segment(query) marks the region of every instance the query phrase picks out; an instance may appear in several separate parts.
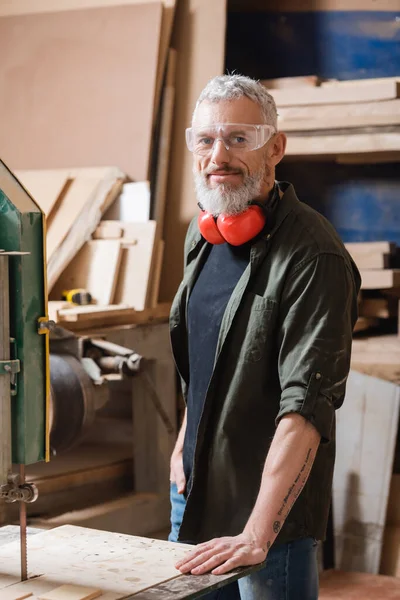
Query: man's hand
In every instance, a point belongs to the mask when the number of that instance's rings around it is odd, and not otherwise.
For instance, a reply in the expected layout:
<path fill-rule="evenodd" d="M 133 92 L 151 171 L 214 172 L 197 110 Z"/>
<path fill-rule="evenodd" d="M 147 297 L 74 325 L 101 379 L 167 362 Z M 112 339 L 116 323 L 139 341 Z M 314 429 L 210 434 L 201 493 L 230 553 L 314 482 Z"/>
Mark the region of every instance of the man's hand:
<path fill-rule="evenodd" d="M 178 492 L 180 494 L 184 493 L 186 486 L 186 481 L 183 466 L 183 456 L 182 451 L 174 451 L 171 456 L 170 465 L 170 481 L 176 483 Z"/>
<path fill-rule="evenodd" d="M 237 536 L 217 538 L 205 543 L 200 544 L 183 559 L 174 566 L 183 573 L 190 573 L 194 575 L 201 575 L 210 571 L 215 575 L 221 575 L 226 573 L 241 566 L 247 566 L 259 564 L 265 560 L 268 552 L 266 547 L 262 547 L 259 542 L 243 533 Z"/>

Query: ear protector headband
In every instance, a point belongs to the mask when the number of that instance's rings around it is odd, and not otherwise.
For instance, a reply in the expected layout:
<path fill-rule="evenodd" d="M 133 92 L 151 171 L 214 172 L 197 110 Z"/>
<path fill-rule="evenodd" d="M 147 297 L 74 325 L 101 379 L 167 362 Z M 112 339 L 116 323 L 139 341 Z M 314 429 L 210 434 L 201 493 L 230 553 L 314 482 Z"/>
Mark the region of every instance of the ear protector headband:
<path fill-rule="evenodd" d="M 218 245 L 226 242 L 234 246 L 239 246 L 249 241 L 257 236 L 263 229 L 266 223 L 267 217 L 267 213 L 275 203 L 277 191 L 277 185 L 275 185 L 271 200 L 265 205 L 255 201 L 251 202 L 248 209 L 238 215 L 230 216 L 221 213 L 217 218 L 204 210 L 200 204 L 199 205 L 202 211 L 198 217 L 198 226 L 201 234 L 208 242 L 214 245 Z"/>

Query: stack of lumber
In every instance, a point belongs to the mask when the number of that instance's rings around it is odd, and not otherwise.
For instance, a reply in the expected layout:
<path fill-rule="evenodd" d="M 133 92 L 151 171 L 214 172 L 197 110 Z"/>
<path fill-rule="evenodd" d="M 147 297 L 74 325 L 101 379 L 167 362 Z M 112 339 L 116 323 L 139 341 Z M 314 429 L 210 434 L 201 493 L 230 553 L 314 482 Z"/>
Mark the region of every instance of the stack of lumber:
<path fill-rule="evenodd" d="M 400 294 L 400 269 L 395 267 L 399 266 L 400 254 L 399 249 L 394 243 L 384 241 L 380 242 L 358 242 L 345 244 L 348 251 L 359 268 L 362 280 L 361 291 L 359 301 L 359 313 L 360 317 L 355 328 L 355 332 L 379 326 L 382 320 L 397 319 Z"/>
<path fill-rule="evenodd" d="M 285 82 L 267 81 L 263 82 L 274 97 L 278 108 L 280 129 L 288 134 L 287 157 L 314 156 L 334 157 L 340 162 L 349 162 L 370 159 L 375 162 L 381 160 L 398 160 L 400 156 L 400 78 L 386 78 L 350 81 L 331 81 L 321 82 L 316 78 L 290 78 Z"/>
<path fill-rule="evenodd" d="M 150 182 L 126 182 L 126 175 L 116 167 L 104 168 L 37 170 L 16 171 L 16 175 L 47 215 L 47 252 L 48 286 L 51 318 L 58 323 L 65 323 L 69 329 L 88 329 L 92 327 L 118 325 L 147 322 L 168 317 L 168 305 L 158 306 L 158 295 L 164 244 L 159 221 L 150 219 Z M 88 306 L 74 307 L 62 301 L 64 291 L 82 289 L 90 293 L 93 302 Z"/>
<path fill-rule="evenodd" d="M 6 163 L 22 182 L 47 215 L 48 285 L 51 299 L 60 299 L 60 288 L 65 285 L 88 283 L 93 286 L 96 304 L 126 303 L 140 311 L 156 305 L 160 276 L 153 278 L 152 273 L 161 271 L 163 255 L 164 214 L 171 159 L 170 151 L 175 100 L 177 52 L 172 46 L 172 29 L 176 22 L 175 46 L 185 25 L 177 22 L 176 0 L 38 0 L 34 3 L 18 0 L 12 3 L 0 2 L 0 49 L 4 58 L 0 66 L 0 80 L 9 80 L 8 98 L 25 98 L 27 102 L 10 102 L 3 96 L 0 100 L 1 117 L 0 142 Z M 129 232 L 122 226 L 118 244 L 115 232 L 110 237 L 104 227 L 92 238 L 101 218 L 131 223 L 142 223 L 141 227 L 130 225 Z M 101 256 L 108 256 L 102 272 L 108 281 L 99 286 Z M 132 264 L 143 263 L 132 271 Z M 182 149 L 185 138 L 180 133 Z"/>

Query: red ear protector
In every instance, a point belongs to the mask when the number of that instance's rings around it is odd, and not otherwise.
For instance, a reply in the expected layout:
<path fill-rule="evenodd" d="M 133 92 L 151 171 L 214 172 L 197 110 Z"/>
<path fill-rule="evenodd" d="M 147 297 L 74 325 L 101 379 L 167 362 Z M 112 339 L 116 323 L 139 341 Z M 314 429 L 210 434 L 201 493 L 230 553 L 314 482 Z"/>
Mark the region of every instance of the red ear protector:
<path fill-rule="evenodd" d="M 232 216 L 221 214 L 216 218 L 211 214 L 205 211 L 199 202 L 199 206 L 202 211 L 198 218 L 198 227 L 203 237 L 211 244 L 217 245 L 227 242 L 231 245 L 236 246 L 242 245 L 256 237 L 264 228 L 267 222 L 273 227 L 273 221 L 272 214 L 279 199 L 279 187 L 275 181 L 273 190 L 269 199 L 265 204 L 257 201 L 253 201 L 249 203 L 249 208 L 238 215 Z"/>
<path fill-rule="evenodd" d="M 234 246 L 239 246 L 249 241 L 255 237 L 261 232 L 265 225 L 266 217 L 264 210 L 258 205 L 250 205 L 248 209 L 238 215 L 232 216 L 221 214 L 216 218 L 211 214 L 203 210 L 198 217 L 198 223 L 199 229 L 203 237 L 209 242 L 216 245 L 226 242 Z"/>

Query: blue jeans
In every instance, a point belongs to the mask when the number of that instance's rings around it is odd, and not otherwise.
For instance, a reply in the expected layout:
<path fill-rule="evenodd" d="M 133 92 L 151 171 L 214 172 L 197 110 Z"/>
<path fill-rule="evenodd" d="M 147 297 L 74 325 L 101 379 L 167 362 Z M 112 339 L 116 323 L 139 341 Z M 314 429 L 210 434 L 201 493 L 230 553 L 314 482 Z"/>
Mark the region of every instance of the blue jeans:
<path fill-rule="evenodd" d="M 268 554 L 265 568 L 204 596 L 204 600 L 317 600 L 319 584 L 318 577 L 317 549 L 318 545 L 314 538 L 307 538 L 271 547 Z M 181 524 L 186 503 L 184 496 L 178 494 L 176 484 L 171 483 L 171 531 L 168 539 L 173 542 L 177 541 L 179 530 Z"/>

